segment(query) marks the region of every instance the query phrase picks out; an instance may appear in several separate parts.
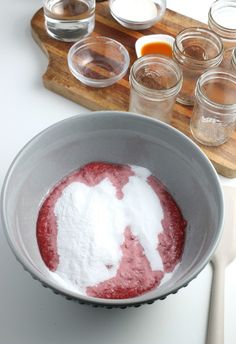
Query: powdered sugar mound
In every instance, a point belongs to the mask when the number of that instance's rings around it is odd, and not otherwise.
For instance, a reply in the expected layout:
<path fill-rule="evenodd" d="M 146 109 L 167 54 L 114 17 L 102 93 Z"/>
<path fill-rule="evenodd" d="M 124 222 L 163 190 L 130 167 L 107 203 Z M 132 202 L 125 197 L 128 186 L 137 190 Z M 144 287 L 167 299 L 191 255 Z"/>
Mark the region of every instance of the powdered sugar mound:
<path fill-rule="evenodd" d="M 56 203 L 54 211 L 57 218 L 58 233 L 57 242 L 57 246 L 59 257 L 59 264 L 56 273 L 69 283 L 76 286 L 83 291 L 88 285 L 92 285 L 115 276 L 121 256 L 120 246 L 123 241 L 123 234 L 121 229 L 125 229 L 125 223 L 119 201 L 116 196 L 116 189 L 108 179 L 103 179 L 98 185 L 91 187 L 79 182 L 74 182 L 64 189 L 62 195 Z M 114 266 L 108 269 L 107 266 Z"/>
<path fill-rule="evenodd" d="M 152 20 L 157 16 L 157 8 L 153 0 L 114 0 L 111 6 L 112 11 L 118 18 L 122 18 L 129 21 L 139 22 L 143 22 L 147 21 Z"/>
<path fill-rule="evenodd" d="M 135 176 L 139 177 L 144 180 L 147 180 L 148 177 L 151 176 L 151 172 L 146 168 L 140 166 L 134 165 L 130 165 L 131 168 L 135 175 Z"/>
<path fill-rule="evenodd" d="M 133 234 L 138 238 L 140 243 L 144 249 L 144 252 L 149 261 L 152 270 L 163 270 L 162 260 L 157 250 L 157 242 L 158 234 L 162 232 L 163 228 L 161 222 L 163 218 L 163 211 L 159 200 L 154 191 L 146 181 L 146 179 L 150 174 L 148 170 L 144 168 L 140 168 L 136 169 L 132 167 L 136 175 L 129 178 L 129 182 L 123 187 L 124 197 L 123 201 L 124 209 L 128 210 L 126 215 L 127 221 L 127 225 L 129 225 Z"/>
<path fill-rule="evenodd" d="M 55 204 L 54 212 L 57 220 L 57 247 L 59 258 L 59 263 L 55 274 L 64 281 L 66 285 L 85 294 L 87 287 L 93 286 L 116 276 L 122 257 L 121 245 L 124 241 L 124 230 L 129 227 L 133 235 L 137 237 L 151 266 L 152 270 L 163 270 L 163 265 L 157 247 L 158 235 L 163 229 L 161 223 L 163 216 L 163 211 L 159 200 L 151 186 L 147 183 L 147 179 L 151 174 L 147 169 L 135 166 L 131 166 L 135 175 L 129 177 L 129 182 L 123 186 L 123 199 L 117 199 L 115 187 L 107 177 L 99 183 L 92 187 L 81 182 L 73 182 L 65 188 Z"/>

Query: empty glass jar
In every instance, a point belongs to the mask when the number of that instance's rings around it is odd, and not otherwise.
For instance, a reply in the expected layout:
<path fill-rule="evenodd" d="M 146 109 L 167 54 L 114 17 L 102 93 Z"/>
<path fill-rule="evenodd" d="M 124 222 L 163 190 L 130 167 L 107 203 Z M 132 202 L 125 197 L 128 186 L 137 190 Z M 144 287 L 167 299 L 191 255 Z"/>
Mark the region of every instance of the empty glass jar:
<path fill-rule="evenodd" d="M 183 72 L 183 86 L 177 97 L 177 101 L 185 105 L 193 105 L 195 96 L 194 91 L 198 77 L 206 70 L 217 66 L 221 63 L 223 56 L 223 45 L 221 40 L 218 35 L 208 29 L 200 28 L 189 28 L 180 32 L 176 37 L 173 48 L 173 56 L 175 60 L 179 65 Z"/>
<path fill-rule="evenodd" d="M 213 3 L 208 14 L 208 22 L 209 28 L 218 34 L 221 38 L 223 42 L 225 49 L 226 50 L 231 48 L 236 47 L 236 0 L 218 0 Z"/>
<path fill-rule="evenodd" d="M 235 128 L 236 120 L 236 74 L 218 68 L 210 70 L 204 73 L 198 80 L 196 88 L 196 98 L 190 124 L 190 128 L 193 135 L 196 140 L 205 145 L 212 146 L 217 146 L 222 144 L 228 140 Z"/>
<path fill-rule="evenodd" d="M 171 59 L 162 55 L 158 55 L 145 55 L 134 62 L 130 72 L 130 100 L 129 111 L 150 116 L 165 122 L 170 123 L 172 112 L 176 97 L 182 86 L 182 72 L 178 65 Z"/>

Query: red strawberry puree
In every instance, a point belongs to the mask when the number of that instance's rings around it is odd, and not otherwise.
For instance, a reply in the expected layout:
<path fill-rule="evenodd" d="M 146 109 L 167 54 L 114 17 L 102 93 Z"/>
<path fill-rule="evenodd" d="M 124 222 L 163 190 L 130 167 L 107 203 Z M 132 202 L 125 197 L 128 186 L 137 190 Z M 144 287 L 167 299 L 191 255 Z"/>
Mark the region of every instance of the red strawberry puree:
<path fill-rule="evenodd" d="M 163 231 L 158 235 L 157 242 L 157 247 L 163 263 L 164 271 L 152 271 L 150 264 L 138 239 L 132 233 L 130 227 L 124 228 L 124 240 L 121 246 L 122 256 L 118 270 L 115 277 L 95 285 L 87 287 L 86 292 L 89 296 L 112 299 L 120 299 L 138 296 L 146 292 L 151 290 L 159 285 L 165 273 L 172 272 L 181 259 L 184 245 L 186 222 L 178 206 L 172 197 L 160 181 L 153 176 L 149 176 L 147 181 L 154 191 L 159 199 L 163 210 L 164 217 L 162 221 Z M 102 162 L 93 162 L 88 164 L 66 177 L 55 186 L 44 201 L 38 215 L 36 235 L 40 253 L 45 264 L 51 271 L 56 272 L 60 258 L 57 251 L 57 221 L 54 212 L 54 208 L 57 201 L 66 187 L 73 182 L 79 182 L 91 187 L 95 186 L 100 183 L 103 179 L 108 178 L 116 189 L 116 198 L 120 200 L 124 197 L 122 189 L 129 181 L 129 177 L 135 175 L 130 166 L 114 164 Z"/>

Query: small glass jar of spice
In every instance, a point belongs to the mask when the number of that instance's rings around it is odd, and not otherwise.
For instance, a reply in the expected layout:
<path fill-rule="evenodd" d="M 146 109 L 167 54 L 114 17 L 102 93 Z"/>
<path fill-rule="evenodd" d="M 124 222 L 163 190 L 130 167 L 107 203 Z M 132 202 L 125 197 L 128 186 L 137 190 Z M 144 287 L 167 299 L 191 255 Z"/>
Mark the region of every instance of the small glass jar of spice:
<path fill-rule="evenodd" d="M 180 32 L 176 37 L 173 48 L 173 57 L 183 71 L 183 86 L 177 98 L 177 101 L 185 105 L 193 105 L 195 96 L 194 92 L 197 80 L 201 74 L 203 74 L 205 70 L 216 67 L 221 63 L 223 56 L 223 45 L 221 40 L 218 35 L 208 29 L 200 28 L 189 28 Z"/>
<path fill-rule="evenodd" d="M 171 121 L 172 112 L 176 97 L 182 86 L 182 73 L 177 63 L 175 63 L 171 58 L 161 55 L 156 54 L 152 55 L 146 55 L 136 60 L 131 68 L 130 75 L 130 98 L 129 111 L 153 117 L 167 123 Z"/>

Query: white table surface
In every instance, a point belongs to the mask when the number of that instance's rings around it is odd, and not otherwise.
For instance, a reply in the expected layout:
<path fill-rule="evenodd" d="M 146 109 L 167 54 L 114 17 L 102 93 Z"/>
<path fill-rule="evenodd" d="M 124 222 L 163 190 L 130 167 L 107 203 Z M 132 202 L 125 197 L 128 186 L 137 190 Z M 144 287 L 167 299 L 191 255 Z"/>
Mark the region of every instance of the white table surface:
<path fill-rule="evenodd" d="M 158 344 L 203 344 L 205 339 L 212 272 L 209 264 L 188 287 L 162 301 L 136 309 L 116 310 L 95 309 L 68 301 L 44 288 L 27 273 L 23 269 L 14 257 L 7 244 L 1 228 L 0 237 L 0 344 L 101 344 L 111 343 L 116 344 Z M 0 0 L 1 6 L 0 16 L 1 36 L 1 80 L 0 84 L 1 92 L 0 131 L 0 188 L 9 164 L 22 146 L 38 132 L 57 121 L 88 110 L 45 89 L 42 84 L 41 77 L 47 66 L 47 59 L 32 39 L 30 31 L 30 18 L 41 5 L 41 0 L 17 0 L 8 1 Z M 236 260 L 227 268 L 226 277 L 225 334 L 225 344 L 236 344 Z M 207 23 L 207 12 L 212 0 L 168 0 L 168 7 Z M 222 183 L 236 185 L 236 179 L 232 180 L 221 178 Z"/>

